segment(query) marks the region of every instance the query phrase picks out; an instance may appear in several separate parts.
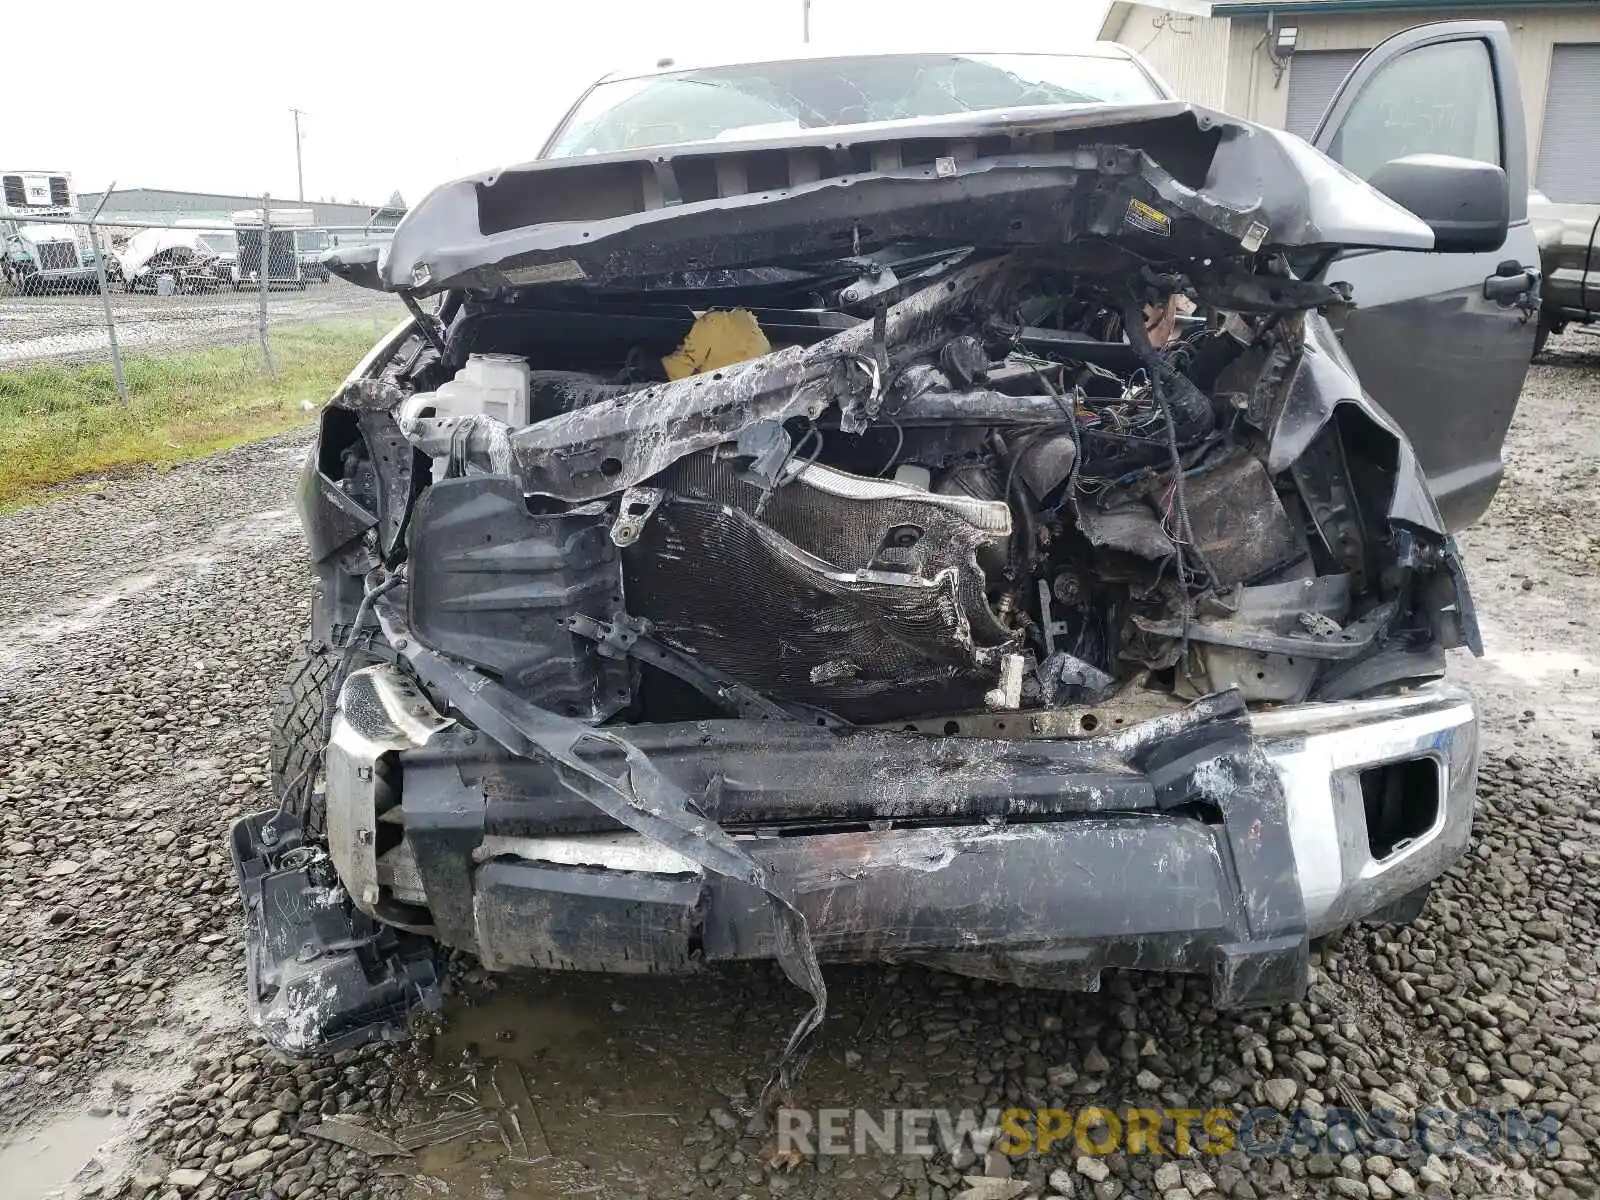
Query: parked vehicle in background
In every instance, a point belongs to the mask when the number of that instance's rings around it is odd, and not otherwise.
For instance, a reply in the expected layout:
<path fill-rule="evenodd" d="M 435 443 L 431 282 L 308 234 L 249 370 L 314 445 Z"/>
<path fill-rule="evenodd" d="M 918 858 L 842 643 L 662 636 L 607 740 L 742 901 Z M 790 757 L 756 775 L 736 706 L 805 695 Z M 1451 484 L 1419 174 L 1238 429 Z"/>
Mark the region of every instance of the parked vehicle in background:
<path fill-rule="evenodd" d="M 95 254 L 86 228 L 49 221 L 53 218 L 75 217 L 76 198 L 70 173 L 62 171 L 28 170 L 0 170 L 0 233 L 4 238 L 4 255 L 0 262 L 0 273 L 15 290 L 25 295 L 49 287 L 95 287 L 97 278 Z"/>
<path fill-rule="evenodd" d="M 306 278 L 302 269 L 298 241 L 299 232 L 314 225 L 314 212 L 308 208 L 271 208 L 269 228 L 264 230 L 261 208 L 235 211 L 232 221 L 237 240 L 237 262 L 233 272 L 235 289 L 242 290 L 259 284 L 264 272 L 269 286 L 306 287 Z"/>
<path fill-rule="evenodd" d="M 36 223 L 15 223 L 6 235 L 3 271 L 6 281 L 20 294 L 29 294 L 49 288 L 91 289 L 97 286 L 96 257 L 86 231 L 82 226 Z"/>
<path fill-rule="evenodd" d="M 156 290 L 161 275 L 171 275 L 177 292 L 210 290 L 234 283 L 238 241 L 233 230 L 206 228 L 158 228 L 139 231 L 125 244 L 118 257 L 125 291 Z"/>
<path fill-rule="evenodd" d="M 1534 350 L 1535 354 L 1542 350 L 1551 332 L 1559 333 L 1570 323 L 1590 324 L 1600 318 L 1600 200 L 1587 203 L 1557 202 L 1535 190 L 1529 196 L 1529 211 L 1537 237 L 1543 274 L 1541 311 Z"/>
<path fill-rule="evenodd" d="M 1510 38 L 1500 22 L 1452 22 L 1407 31 L 1375 48 L 1344 81 L 1313 149 L 1297 137 L 1180 101 L 1124 47 L 1091 45 L 1069 54 L 857 54 L 643 72 L 591 88 L 537 161 L 444 184 L 408 212 L 389 247 L 340 248 L 328 266 L 348 282 L 401 295 L 414 315 L 371 351 L 327 406 L 297 494 L 314 576 L 311 634 L 275 712 L 272 769 L 280 803 L 233 826 L 255 1017 L 274 1044 L 301 1053 L 357 1044 L 440 997 L 439 945 L 471 950 L 485 967 L 679 973 L 716 960 L 775 958 L 814 1002 L 784 1061 L 796 1067 L 826 1004 L 819 960 L 905 960 L 1038 986 L 1096 988 L 1105 967 L 1203 973 L 1219 1007 L 1276 1004 L 1304 995 L 1311 940 L 1362 920 L 1409 921 L 1469 840 L 1476 787 L 1477 709 L 1445 676 L 1445 650 L 1482 647 L 1453 531 L 1482 515 L 1499 483 L 1501 446 L 1531 355 L 1536 250 L 1527 216 L 1527 148 Z M 1391 115 L 1443 105 L 1454 119 L 1396 124 Z"/>

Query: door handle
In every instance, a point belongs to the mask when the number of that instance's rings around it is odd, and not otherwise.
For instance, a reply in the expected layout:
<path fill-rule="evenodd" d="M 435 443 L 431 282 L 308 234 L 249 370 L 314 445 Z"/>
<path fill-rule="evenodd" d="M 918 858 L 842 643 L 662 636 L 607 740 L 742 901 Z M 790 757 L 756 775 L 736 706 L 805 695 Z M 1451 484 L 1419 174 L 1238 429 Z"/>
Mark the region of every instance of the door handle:
<path fill-rule="evenodd" d="M 1482 293 L 1484 299 L 1493 301 L 1503 307 L 1510 307 L 1519 303 L 1526 304 L 1528 295 L 1537 289 L 1541 273 L 1536 268 L 1528 268 L 1512 259 L 1499 264 L 1495 273 L 1483 280 Z"/>

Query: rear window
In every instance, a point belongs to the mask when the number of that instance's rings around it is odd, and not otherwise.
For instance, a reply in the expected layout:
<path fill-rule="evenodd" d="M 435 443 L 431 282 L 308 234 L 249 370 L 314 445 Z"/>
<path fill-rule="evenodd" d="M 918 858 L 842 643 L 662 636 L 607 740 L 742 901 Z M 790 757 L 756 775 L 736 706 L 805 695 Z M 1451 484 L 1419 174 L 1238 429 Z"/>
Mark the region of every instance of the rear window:
<path fill-rule="evenodd" d="M 1129 60 L 1078 55 L 1024 54 L 903 54 L 815 59 L 703 69 L 609 81 L 593 88 L 563 124 L 546 154 L 553 158 L 622 151 L 669 144 L 770 137 L 835 126 L 1028 106 L 1142 103 L 1164 98 L 1143 71 Z"/>

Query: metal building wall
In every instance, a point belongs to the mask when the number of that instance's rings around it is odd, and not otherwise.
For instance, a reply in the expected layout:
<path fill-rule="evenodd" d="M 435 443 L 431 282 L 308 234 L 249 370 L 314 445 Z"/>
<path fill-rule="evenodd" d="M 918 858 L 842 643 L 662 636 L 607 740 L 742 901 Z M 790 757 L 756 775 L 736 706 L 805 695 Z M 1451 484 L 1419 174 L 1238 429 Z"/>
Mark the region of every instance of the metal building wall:
<path fill-rule="evenodd" d="M 1223 108 L 1225 96 L 1223 64 L 1228 50 L 1228 20 L 1184 15 L 1149 5 L 1134 4 L 1130 8 L 1120 30 L 1113 33 L 1113 38 L 1138 53 L 1186 99 L 1212 107 Z"/>
<path fill-rule="evenodd" d="M 200 193 L 163 189 L 136 188 L 120 190 L 112 194 L 102 215 L 108 219 L 149 219 L 157 223 L 185 219 L 207 219 L 228 220 L 234 211 L 259 206 L 261 198 L 222 194 Z M 369 206 L 307 200 L 302 202 L 274 196 L 272 203 L 274 208 L 311 208 L 316 223 L 326 225 L 363 225 L 369 219 L 372 210 Z M 79 193 L 79 211 L 90 212 L 99 201 L 100 193 Z"/>

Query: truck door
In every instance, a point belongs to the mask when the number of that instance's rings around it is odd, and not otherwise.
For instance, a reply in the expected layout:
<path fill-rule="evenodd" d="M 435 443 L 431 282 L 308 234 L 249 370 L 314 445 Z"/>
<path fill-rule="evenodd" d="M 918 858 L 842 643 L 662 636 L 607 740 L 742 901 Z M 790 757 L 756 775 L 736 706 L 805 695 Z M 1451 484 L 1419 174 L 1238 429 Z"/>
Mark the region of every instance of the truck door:
<path fill-rule="evenodd" d="M 1366 389 L 1408 432 L 1447 523 L 1456 530 L 1483 515 L 1502 476 L 1501 449 L 1533 351 L 1538 298 L 1539 252 L 1527 209 L 1528 175 L 1526 128 L 1507 30 L 1499 21 L 1455 21 L 1420 26 L 1390 37 L 1359 62 L 1335 94 L 1312 141 L 1319 149 L 1365 180 L 1389 160 L 1424 152 L 1495 163 L 1505 171 L 1510 193 L 1510 230 L 1499 250 L 1482 253 L 1426 253 L 1383 250 L 1347 252 L 1327 268 L 1324 279 L 1351 284 L 1357 307 L 1332 319 Z"/>

